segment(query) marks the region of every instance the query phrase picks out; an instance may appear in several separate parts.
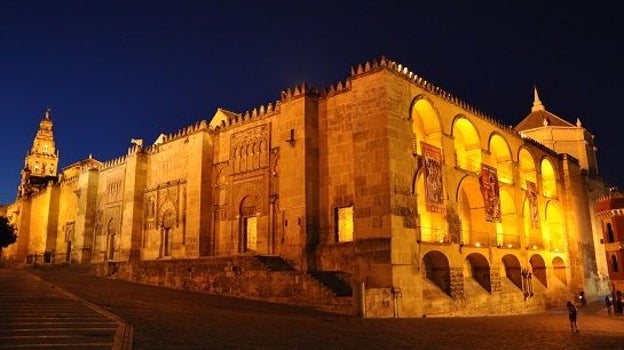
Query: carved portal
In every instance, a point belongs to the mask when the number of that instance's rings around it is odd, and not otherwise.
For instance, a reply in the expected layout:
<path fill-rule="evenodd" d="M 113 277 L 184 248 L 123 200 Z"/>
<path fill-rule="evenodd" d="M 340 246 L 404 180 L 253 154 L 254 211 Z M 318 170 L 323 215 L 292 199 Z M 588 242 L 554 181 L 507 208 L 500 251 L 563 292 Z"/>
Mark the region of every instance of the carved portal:
<path fill-rule="evenodd" d="M 186 181 L 182 180 L 178 180 L 160 184 L 153 188 L 147 190 L 144 194 L 144 202 L 145 204 L 143 222 L 144 233 L 143 240 L 143 247 L 153 252 L 154 256 L 163 257 L 171 256 L 175 249 L 186 244 L 185 218 L 186 216 Z"/>
<path fill-rule="evenodd" d="M 107 249 L 107 258 L 110 260 L 114 260 L 119 252 L 119 240 L 120 226 L 119 228 L 120 223 L 117 218 L 113 217 L 108 220 L 107 227 L 107 242 L 108 240 Z"/>
<path fill-rule="evenodd" d="M 240 241 L 241 243 L 240 248 L 241 252 L 253 251 L 257 251 L 258 231 L 258 207 L 257 202 L 258 200 L 257 196 L 249 195 L 242 199 L 239 209 L 239 213 L 241 220 L 241 234 Z"/>
<path fill-rule="evenodd" d="M 71 221 L 73 222 L 67 222 L 64 226 L 65 246 L 66 244 L 65 257 L 65 261 L 67 262 L 71 262 L 71 258 L 72 242 L 74 239 L 75 226 L 75 222 Z"/>

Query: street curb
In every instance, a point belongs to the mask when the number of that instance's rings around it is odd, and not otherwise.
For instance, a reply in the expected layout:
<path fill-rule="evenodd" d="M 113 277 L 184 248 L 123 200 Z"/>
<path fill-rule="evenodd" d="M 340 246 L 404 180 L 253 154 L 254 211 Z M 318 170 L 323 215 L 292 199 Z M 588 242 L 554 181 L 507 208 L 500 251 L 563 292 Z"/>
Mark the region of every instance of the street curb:
<path fill-rule="evenodd" d="M 68 291 L 50 282 L 43 279 L 39 276 L 28 271 L 24 271 L 37 279 L 43 282 L 54 286 L 56 290 L 72 299 L 81 303 L 93 310 L 115 321 L 118 325 L 118 327 L 113 341 L 112 350 L 131 350 L 133 347 L 133 326 L 110 312 L 94 304 L 87 301 Z"/>

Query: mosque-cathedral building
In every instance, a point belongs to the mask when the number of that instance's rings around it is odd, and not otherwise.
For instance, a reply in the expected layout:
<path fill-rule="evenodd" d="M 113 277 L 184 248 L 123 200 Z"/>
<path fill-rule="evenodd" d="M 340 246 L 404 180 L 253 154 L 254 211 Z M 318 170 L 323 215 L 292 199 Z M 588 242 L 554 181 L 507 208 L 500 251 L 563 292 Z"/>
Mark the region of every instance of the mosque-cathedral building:
<path fill-rule="evenodd" d="M 208 293 L 314 305 L 339 312 L 375 317 L 461 316 L 530 313 L 561 305 L 582 291 L 590 298 L 607 295 L 613 286 L 609 274 L 615 265 L 624 279 L 624 266 L 618 245 L 606 230 L 608 205 L 595 206 L 609 194 L 599 177 L 594 136 L 578 120 L 573 124 L 547 111 L 535 89 L 532 110 L 516 127 L 504 125 L 415 74 L 397 62 L 382 57 L 352 68 L 350 77 L 321 91 L 303 84 L 283 91 L 277 101 L 240 114 L 219 108 L 209 122 L 203 120 L 171 134 L 161 134 L 151 146 L 135 139 L 125 156 L 102 162 L 90 156 L 59 170 L 51 112 L 46 111 L 26 158 L 16 200 L 6 208 L 6 214 L 18 230 L 18 242 L 3 251 L 3 258 L 25 263 L 86 264 L 108 277 Z"/>

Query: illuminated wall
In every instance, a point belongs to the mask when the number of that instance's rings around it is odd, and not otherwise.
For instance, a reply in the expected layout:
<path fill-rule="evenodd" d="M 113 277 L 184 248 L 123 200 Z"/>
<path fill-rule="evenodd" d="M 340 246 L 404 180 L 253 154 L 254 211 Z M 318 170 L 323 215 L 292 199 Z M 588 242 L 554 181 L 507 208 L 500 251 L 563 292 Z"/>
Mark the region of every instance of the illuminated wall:
<path fill-rule="evenodd" d="M 372 317 L 391 314 L 383 305 L 394 305 L 383 296 L 396 295 L 397 309 L 402 316 L 495 314 L 537 312 L 582 288 L 590 295 L 603 293 L 605 284 L 596 265 L 590 191 L 584 166 L 593 160 L 580 161 L 523 137 L 517 130 L 503 125 L 449 93 L 422 79 L 397 63 L 384 58 L 355 67 L 347 79 L 321 91 L 302 84 L 282 91 L 278 101 L 240 113 L 219 109 L 208 124 L 205 120 L 170 134 L 163 134 L 151 145 L 133 145 L 123 157 L 65 169 L 67 176 L 46 195 L 14 203 L 12 215 L 30 233 L 23 251 L 53 250 L 63 257 L 71 247 L 70 259 L 83 262 L 129 262 L 214 256 L 267 255 L 280 256 L 299 271 L 339 271 L 349 276 L 351 282 L 365 282 Z M 591 190 L 601 192 L 599 182 Z M 501 211 L 492 217 L 491 208 Z"/>

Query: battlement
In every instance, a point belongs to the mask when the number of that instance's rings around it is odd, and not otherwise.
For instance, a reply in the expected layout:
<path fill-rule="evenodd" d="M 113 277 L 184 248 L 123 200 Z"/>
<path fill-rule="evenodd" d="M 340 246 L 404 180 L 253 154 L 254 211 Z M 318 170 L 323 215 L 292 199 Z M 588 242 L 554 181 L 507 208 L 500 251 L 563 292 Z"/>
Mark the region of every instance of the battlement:
<path fill-rule="evenodd" d="M 126 162 L 127 156 L 128 155 L 124 155 L 119 157 L 118 157 L 108 161 L 103 162 L 100 166 L 99 164 L 98 170 L 103 170 L 111 168 L 117 166 Z"/>
<path fill-rule="evenodd" d="M 240 124 L 255 120 L 261 119 L 267 116 L 279 111 L 280 101 L 259 106 L 241 113 L 236 113 L 220 108 L 218 109 L 217 113 L 221 113 L 224 115 L 220 121 L 215 127 L 215 130 L 224 129 L 240 125 Z M 282 100 L 301 95 L 301 90 L 298 90 L 296 93 L 289 90 L 288 94 L 284 95 L 286 92 L 282 92 L 283 97 Z"/>
<path fill-rule="evenodd" d="M 157 153 L 159 145 L 177 140 L 183 138 L 200 131 L 204 131 L 208 130 L 208 125 L 206 120 L 200 120 L 186 127 L 180 129 L 172 133 L 166 134 L 162 134 L 156 142 L 152 145 L 145 147 L 138 145 L 134 145 L 128 149 L 128 155 L 132 155 L 142 151 L 149 153 Z"/>
<path fill-rule="evenodd" d="M 319 90 L 315 88 L 310 86 L 307 83 L 303 82 L 294 86 L 295 87 L 288 88 L 280 93 L 280 100 L 283 101 L 291 98 L 295 98 L 304 95 L 319 95 Z"/>
<path fill-rule="evenodd" d="M 597 198 L 597 202 L 606 201 L 613 199 L 622 199 L 624 198 L 624 194 L 621 192 L 616 190 L 614 191 L 610 191 L 605 195 L 601 196 Z"/>
<path fill-rule="evenodd" d="M 519 136 L 519 134 L 512 126 L 506 125 L 477 108 L 454 95 L 437 86 L 414 73 L 407 67 L 395 61 L 389 59 L 382 55 L 380 58 L 367 61 L 363 64 L 359 64 L 351 67 L 351 74 L 350 78 L 352 78 L 386 69 L 414 83 L 423 89 L 443 99 L 448 102 L 457 106 L 481 118 L 507 132 L 514 135 Z"/>
<path fill-rule="evenodd" d="M 338 82 L 334 84 L 330 84 L 330 86 L 324 90 L 322 94 L 320 95 L 323 97 L 329 97 L 348 91 L 350 91 L 352 87 L 352 84 L 350 79 L 346 79 L 343 83 L 343 81 L 338 81 Z"/>

